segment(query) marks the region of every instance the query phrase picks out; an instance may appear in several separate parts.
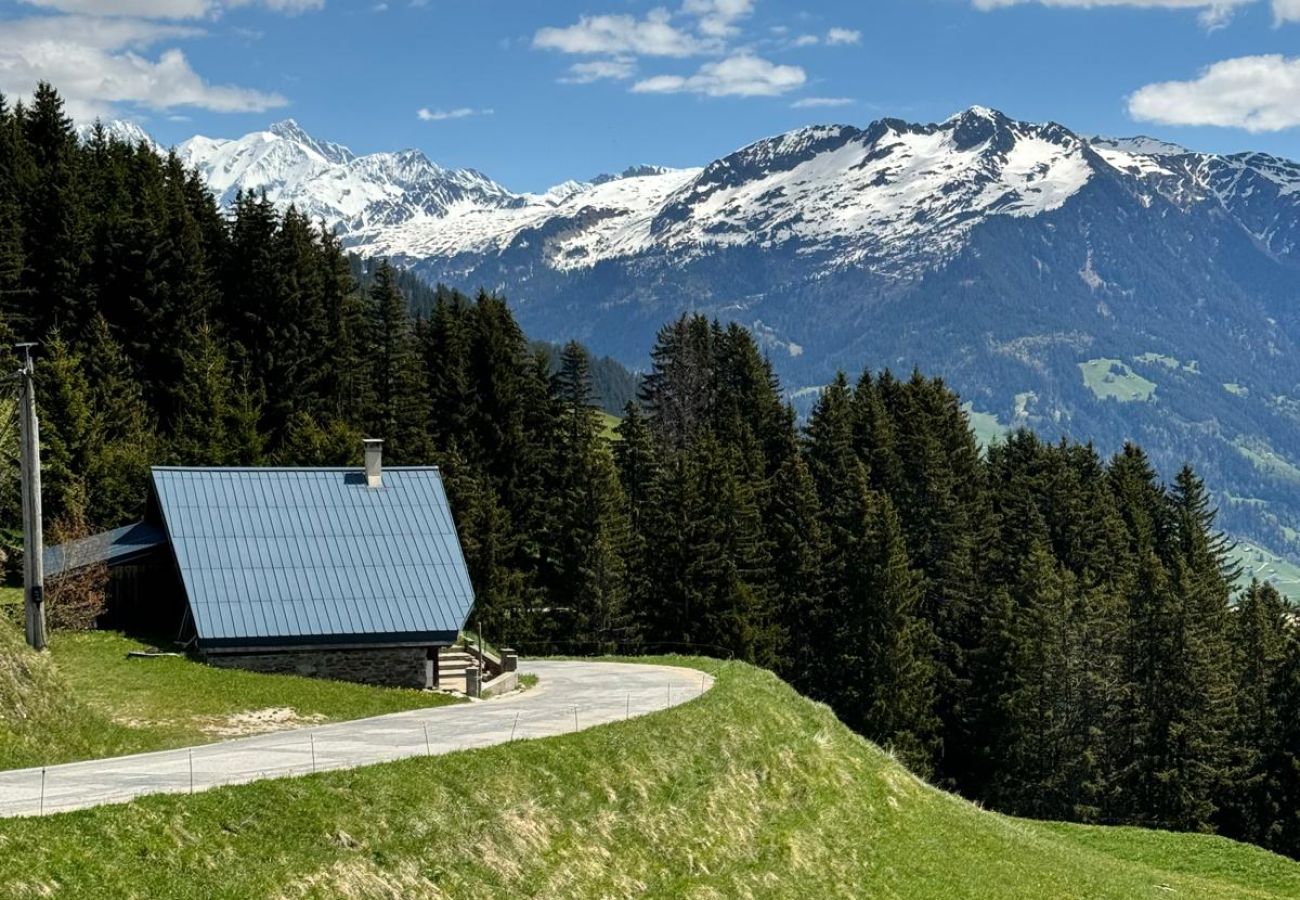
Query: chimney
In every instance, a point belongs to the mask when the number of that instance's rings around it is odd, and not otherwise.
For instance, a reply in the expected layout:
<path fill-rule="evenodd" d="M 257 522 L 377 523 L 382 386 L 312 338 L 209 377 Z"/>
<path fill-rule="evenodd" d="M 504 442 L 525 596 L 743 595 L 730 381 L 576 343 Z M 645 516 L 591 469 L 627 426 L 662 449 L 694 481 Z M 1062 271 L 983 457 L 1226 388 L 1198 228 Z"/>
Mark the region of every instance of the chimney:
<path fill-rule="evenodd" d="M 364 464 L 367 486 L 371 488 L 382 488 L 382 455 L 383 443 L 382 439 L 363 439 L 364 455 Z"/>

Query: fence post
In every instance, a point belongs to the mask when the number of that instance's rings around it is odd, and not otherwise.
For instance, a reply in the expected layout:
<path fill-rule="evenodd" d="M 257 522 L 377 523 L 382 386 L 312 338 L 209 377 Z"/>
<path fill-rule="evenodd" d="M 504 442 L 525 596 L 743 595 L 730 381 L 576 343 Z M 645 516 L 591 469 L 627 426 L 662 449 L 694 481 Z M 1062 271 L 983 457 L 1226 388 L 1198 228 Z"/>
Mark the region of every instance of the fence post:
<path fill-rule="evenodd" d="M 432 756 L 431 745 L 428 724 L 426 723 L 423 727 L 426 746 L 426 753 L 428 756 Z"/>
<path fill-rule="evenodd" d="M 189 781 L 189 792 L 192 796 L 194 792 L 194 776 L 193 753 L 193 749 L 188 749 Z"/>
<path fill-rule="evenodd" d="M 41 786 L 39 812 L 42 817 L 44 814 L 46 782 L 46 768 L 42 766 L 41 773 Z"/>
<path fill-rule="evenodd" d="M 311 748 L 312 771 L 314 775 L 317 771 L 317 765 L 314 738 L 314 731 L 309 733 Z"/>

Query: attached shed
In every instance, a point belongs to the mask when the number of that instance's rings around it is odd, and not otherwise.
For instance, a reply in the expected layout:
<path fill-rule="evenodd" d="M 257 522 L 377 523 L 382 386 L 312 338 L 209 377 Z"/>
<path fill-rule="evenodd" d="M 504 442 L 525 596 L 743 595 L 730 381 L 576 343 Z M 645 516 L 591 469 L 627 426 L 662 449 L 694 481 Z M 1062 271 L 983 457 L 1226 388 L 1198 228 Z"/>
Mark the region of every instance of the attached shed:
<path fill-rule="evenodd" d="M 378 442 L 368 442 L 366 468 L 153 468 L 148 521 L 132 528 L 155 527 L 173 562 L 184 604 L 182 630 L 211 664 L 418 688 L 437 685 L 437 649 L 454 643 L 474 604 L 473 591 L 440 473 L 436 467 L 382 468 Z M 97 535 L 105 547 L 121 547 L 123 539 Z M 111 572 L 120 559 L 113 551 L 102 556 Z"/>

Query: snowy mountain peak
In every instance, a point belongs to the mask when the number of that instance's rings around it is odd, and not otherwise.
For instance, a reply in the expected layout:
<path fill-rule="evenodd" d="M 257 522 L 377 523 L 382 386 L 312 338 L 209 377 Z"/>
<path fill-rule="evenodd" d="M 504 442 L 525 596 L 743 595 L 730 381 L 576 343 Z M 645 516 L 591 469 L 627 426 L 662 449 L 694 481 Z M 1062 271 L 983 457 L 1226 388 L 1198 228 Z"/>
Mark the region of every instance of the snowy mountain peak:
<path fill-rule="evenodd" d="M 93 139 L 97 128 L 102 129 L 106 139 L 125 142 L 134 145 L 142 143 L 160 153 L 165 152 L 139 124 L 125 120 L 94 121 L 96 122 L 77 125 L 76 132 L 79 140 L 85 143 Z"/>
<path fill-rule="evenodd" d="M 344 145 L 316 138 L 290 118 L 234 140 L 194 137 L 178 148 L 184 162 L 197 168 L 222 203 L 230 204 L 239 191 L 265 192 L 268 199 L 283 206 L 294 205 L 301 211 L 346 235 L 360 231 L 393 226 L 412 219 L 442 216 L 451 206 L 467 202 L 495 208 L 518 202 L 515 195 L 473 170 L 448 170 L 431 161 L 421 150 L 411 149 L 358 156 Z"/>
<path fill-rule="evenodd" d="M 314 151 L 330 162 L 340 164 L 351 161 L 355 156 L 350 149 L 343 145 L 316 139 L 306 132 L 295 119 L 289 118 L 273 124 L 267 129 L 269 133 L 285 140 L 299 144 Z"/>

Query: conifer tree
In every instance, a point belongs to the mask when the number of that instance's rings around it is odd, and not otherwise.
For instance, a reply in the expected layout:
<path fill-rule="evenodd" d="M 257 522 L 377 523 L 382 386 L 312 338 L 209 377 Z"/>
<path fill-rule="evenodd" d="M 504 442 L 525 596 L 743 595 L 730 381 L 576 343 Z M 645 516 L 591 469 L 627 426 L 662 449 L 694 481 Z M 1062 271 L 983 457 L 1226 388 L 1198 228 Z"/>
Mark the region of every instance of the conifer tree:
<path fill-rule="evenodd" d="M 470 438 L 469 409 L 471 403 L 469 314 L 464 298 L 443 288 L 437 292 L 435 304 L 427 324 L 421 331 L 421 344 L 428 384 L 430 431 L 437 445 L 444 446 L 454 442 L 461 443 Z"/>
<path fill-rule="evenodd" d="M 1272 706 L 1275 711 L 1275 733 L 1264 749 L 1262 763 L 1267 773 L 1261 792 L 1276 812 L 1272 821 L 1265 826 L 1262 841 L 1267 848 L 1300 859 L 1300 717 L 1293 714 L 1300 706 L 1300 632 L 1292 618 L 1284 660 L 1274 679 Z"/>
<path fill-rule="evenodd" d="M 260 405 L 247 384 L 235 374 L 223 347 L 210 326 L 203 324 L 196 332 L 190 347 L 183 354 L 182 380 L 177 390 L 179 412 L 172 424 L 169 455 L 174 464 L 225 466 L 258 464 L 263 458 L 265 442 L 258 428 L 261 415 Z"/>
<path fill-rule="evenodd" d="M 83 209 L 77 183 L 76 137 L 62 101 L 49 83 L 38 84 L 30 107 L 21 119 L 32 174 L 22 211 L 26 285 L 31 326 L 37 334 L 59 326 L 67 336 L 78 333 L 85 319 L 80 292 L 82 269 L 86 262 Z"/>
<path fill-rule="evenodd" d="M 22 298 L 27 297 L 24 288 L 25 256 L 23 246 L 22 215 L 19 199 L 19 154 L 25 147 L 25 143 L 18 131 L 14 117 L 4 98 L 0 93 L 0 309 L 10 316 L 19 308 Z"/>
<path fill-rule="evenodd" d="M 320 387 L 327 414 L 353 427 L 359 427 L 374 403 L 373 392 L 365 354 L 368 348 L 369 332 L 368 298 L 362 294 L 352 275 L 350 266 L 337 237 L 322 229 L 319 264 L 326 336 L 324 354 L 327 364 L 324 382 Z"/>
<path fill-rule="evenodd" d="M 416 465 L 428 457 L 427 431 L 423 401 L 422 368 L 418 360 L 406 299 L 397 288 L 393 269 L 384 261 L 376 271 L 370 294 L 371 308 L 369 333 L 370 382 L 373 392 L 374 406 L 363 423 L 371 435 L 383 438 L 395 461 Z"/>
<path fill-rule="evenodd" d="M 571 341 L 563 350 L 561 368 L 556 377 L 556 397 L 560 408 L 559 441 L 554 501 L 550 514 L 548 568 L 553 572 L 546 581 L 556 607 L 573 610 L 567 639 L 608 651 L 629 637 L 627 622 L 627 557 L 631 533 L 613 460 L 599 438 L 599 423 L 593 403 L 589 358 L 583 346 Z"/>
<path fill-rule="evenodd" d="M 1234 654 L 1236 719 L 1232 742 L 1234 758 L 1220 804 L 1217 830 L 1237 839 L 1267 845 L 1270 833 L 1284 813 L 1273 794 L 1269 776 L 1270 755 L 1276 752 L 1282 717 L 1291 717 L 1292 710 L 1278 705 L 1277 694 L 1287 661 L 1288 646 L 1292 638 L 1294 609 L 1271 584 L 1253 581 L 1237 601 L 1230 631 Z"/>
<path fill-rule="evenodd" d="M 1225 541 L 1212 527 L 1215 516 L 1201 480 L 1186 466 L 1179 474 L 1170 497 L 1172 528 L 1168 552 L 1171 582 L 1176 598 L 1176 618 L 1168 624 L 1174 630 L 1169 682 L 1163 687 L 1171 707 L 1165 764 L 1159 773 L 1162 789 L 1154 814 L 1172 827 L 1187 830 L 1208 830 L 1228 774 L 1233 719 L 1231 654 L 1228 639 L 1230 584 Z"/>
<path fill-rule="evenodd" d="M 683 316 L 661 329 L 651 352 L 652 368 L 643 381 L 641 398 L 657 440 L 667 448 L 683 449 L 697 430 L 710 420 L 713 414 L 716 388 L 714 373 L 714 330 L 703 315 Z"/>
<path fill-rule="evenodd" d="M 893 749 L 912 770 L 926 776 L 932 771 L 940 723 L 935 712 L 934 637 L 928 621 L 921 616 L 923 580 L 909 562 L 900 521 L 887 495 L 873 494 L 868 508 L 862 552 L 854 580 L 861 579 L 859 590 L 850 600 L 857 605 L 857 627 L 842 636 L 843 641 L 861 640 L 866 700 L 864 719 L 866 732 Z"/>
<path fill-rule="evenodd" d="M 82 362 L 92 410 L 90 428 L 85 438 L 88 444 L 85 475 L 87 485 L 86 522 L 93 527 L 113 527 L 140 514 L 150 465 L 155 459 L 157 442 L 140 386 L 134 375 L 133 368 L 110 331 L 107 321 L 96 313 L 89 325 Z"/>
<path fill-rule="evenodd" d="M 813 690 L 822 676 L 819 671 L 822 661 L 814 651 L 813 630 L 825 619 L 823 565 L 827 552 L 815 484 L 807 463 L 796 442 L 792 413 L 788 413 L 786 449 L 777 451 L 783 458 L 775 471 L 767 495 L 764 516 L 768 541 L 772 554 L 772 586 L 778 626 L 777 671 L 802 690 Z"/>
<path fill-rule="evenodd" d="M 37 368 L 37 394 L 42 414 L 41 422 L 44 512 L 48 521 L 53 522 L 67 516 L 82 516 L 86 507 L 87 493 L 86 474 L 88 470 L 94 419 L 90 386 L 87 380 L 80 356 L 56 330 L 44 342 L 42 363 Z"/>
<path fill-rule="evenodd" d="M 475 616 L 481 629 L 522 649 L 535 645 L 534 610 L 541 606 L 537 592 L 521 572 L 513 567 L 517 539 L 514 535 L 508 512 L 501 503 L 489 481 L 474 469 L 453 445 L 439 454 L 440 469 L 456 519 L 458 532 L 475 592 Z"/>

